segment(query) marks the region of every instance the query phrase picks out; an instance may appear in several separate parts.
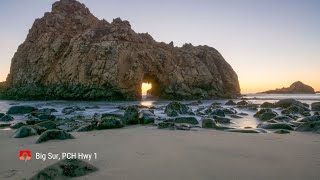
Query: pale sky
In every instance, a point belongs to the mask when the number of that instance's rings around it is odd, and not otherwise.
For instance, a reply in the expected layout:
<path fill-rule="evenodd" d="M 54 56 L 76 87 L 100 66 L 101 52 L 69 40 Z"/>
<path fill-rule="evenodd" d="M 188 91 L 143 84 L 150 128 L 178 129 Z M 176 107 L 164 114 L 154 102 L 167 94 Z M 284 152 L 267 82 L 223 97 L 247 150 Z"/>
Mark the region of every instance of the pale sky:
<path fill-rule="evenodd" d="M 103 18 L 110 22 L 114 18 L 119 17 L 130 22 L 133 29 L 137 32 L 147 32 L 153 36 L 155 40 L 168 43 L 172 40 L 176 47 L 188 43 L 195 45 L 208 45 L 217 49 L 231 65 L 238 75 L 242 93 L 255 92 L 287 86 L 295 81 L 299 80 L 314 87 L 316 90 L 320 90 L 320 0 L 225 0 L 221 1 L 207 0 L 163 0 L 159 1 L 145 0 L 81 0 L 99 20 Z M 4 81 L 9 71 L 11 60 L 17 48 L 24 40 L 35 19 L 42 17 L 45 12 L 50 11 L 53 0 L 1 0 L 0 5 L 1 24 L 0 33 L 1 38 L 0 45 L 0 81 Z"/>

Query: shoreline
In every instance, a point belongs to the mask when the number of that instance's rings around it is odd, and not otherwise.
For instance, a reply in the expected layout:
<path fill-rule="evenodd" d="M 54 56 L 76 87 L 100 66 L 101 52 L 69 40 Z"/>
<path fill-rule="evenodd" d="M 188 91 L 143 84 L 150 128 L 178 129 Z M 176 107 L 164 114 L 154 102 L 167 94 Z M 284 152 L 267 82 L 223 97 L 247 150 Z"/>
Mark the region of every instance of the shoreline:
<path fill-rule="evenodd" d="M 40 144 L 34 144 L 38 136 L 33 136 L 21 139 L 12 138 L 14 131 L 0 131 L 1 159 L 7 164 L 0 167 L 0 178 L 15 179 L 30 178 L 39 170 L 58 161 L 52 160 L 41 161 L 33 159 L 28 162 L 21 162 L 18 158 L 18 150 L 23 149 L 29 149 L 33 152 L 53 152 L 57 153 L 66 152 L 74 152 L 95 153 L 99 154 L 97 160 L 91 160 L 89 163 L 97 167 L 98 171 L 75 179 L 167 179 L 207 179 L 211 178 L 224 179 L 317 179 L 320 166 L 320 142 L 318 134 L 294 132 L 288 135 L 284 135 L 272 133 L 262 134 L 245 134 L 203 129 L 195 131 L 181 131 L 159 130 L 152 126 L 141 126 L 137 125 L 113 130 L 104 130 L 88 132 L 71 132 L 77 139 L 59 141 L 55 140 Z"/>

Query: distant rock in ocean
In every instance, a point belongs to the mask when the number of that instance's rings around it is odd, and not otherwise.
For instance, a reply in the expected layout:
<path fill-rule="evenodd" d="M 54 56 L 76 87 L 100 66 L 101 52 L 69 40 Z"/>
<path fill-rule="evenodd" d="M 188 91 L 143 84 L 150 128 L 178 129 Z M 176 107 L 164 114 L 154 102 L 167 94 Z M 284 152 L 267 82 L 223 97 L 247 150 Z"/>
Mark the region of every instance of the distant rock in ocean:
<path fill-rule="evenodd" d="M 131 29 L 130 23 L 117 18 L 110 23 L 105 20 L 98 20 L 85 5 L 75 0 L 61 0 L 52 4 L 52 11 L 45 13 L 42 18 L 36 19 L 25 40 L 19 47 L 12 60 L 10 72 L 7 78 L 5 91 L 1 91 L 0 97 L 15 99 L 46 99 L 123 100 L 135 100 L 141 98 L 141 83 L 146 82 L 152 83 L 152 89 L 148 92 L 154 96 L 166 99 L 232 98 L 240 95 L 240 89 L 237 74 L 216 49 L 206 46 L 194 46 L 190 44 L 186 44 L 181 47 L 174 47 L 173 43 L 156 42 L 148 33 L 137 33 Z"/>
<path fill-rule="evenodd" d="M 292 86 L 286 88 L 284 87 L 280 89 L 270 90 L 263 92 L 260 93 L 273 94 L 315 94 L 315 90 L 310 86 L 303 83 L 299 81 L 295 82 L 291 85 Z"/>

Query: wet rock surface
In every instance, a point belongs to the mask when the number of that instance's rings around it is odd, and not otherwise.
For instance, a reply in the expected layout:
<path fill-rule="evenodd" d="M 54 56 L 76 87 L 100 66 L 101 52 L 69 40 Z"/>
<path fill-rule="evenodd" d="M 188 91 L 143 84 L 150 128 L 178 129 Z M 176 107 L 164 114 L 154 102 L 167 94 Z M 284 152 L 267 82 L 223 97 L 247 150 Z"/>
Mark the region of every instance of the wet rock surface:
<path fill-rule="evenodd" d="M 7 113 L 8 114 L 14 115 L 15 114 L 25 114 L 30 113 L 36 110 L 37 110 L 37 108 L 30 106 L 25 105 L 23 106 L 14 106 L 10 107 Z"/>
<path fill-rule="evenodd" d="M 45 142 L 51 140 L 61 140 L 74 139 L 74 137 L 70 134 L 62 130 L 48 130 L 44 132 L 39 136 L 39 137 L 36 142 L 37 144 Z"/>
<path fill-rule="evenodd" d="M 24 127 L 20 127 L 16 132 L 14 136 L 14 138 L 22 138 L 30 136 L 37 135 L 37 131 L 33 128 L 29 126 L 22 126 Z"/>
<path fill-rule="evenodd" d="M 69 159 L 71 160 L 65 159 L 67 160 L 62 160 L 41 170 L 38 172 L 32 177 L 29 179 L 31 180 L 56 179 L 68 179 L 76 177 L 84 176 L 90 173 L 92 173 L 98 170 L 99 169 L 90 164 L 84 161 L 76 159 Z"/>

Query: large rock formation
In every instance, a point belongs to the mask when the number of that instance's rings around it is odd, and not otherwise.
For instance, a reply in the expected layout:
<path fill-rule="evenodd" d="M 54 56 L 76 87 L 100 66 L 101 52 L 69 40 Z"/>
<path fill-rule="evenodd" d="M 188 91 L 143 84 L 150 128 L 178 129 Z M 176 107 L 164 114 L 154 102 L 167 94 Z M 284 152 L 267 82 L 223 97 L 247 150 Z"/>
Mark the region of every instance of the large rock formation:
<path fill-rule="evenodd" d="M 292 86 L 286 88 L 284 87 L 280 89 L 270 90 L 261 93 L 273 94 L 271 93 L 278 94 L 314 94 L 315 92 L 315 90 L 310 86 L 303 83 L 299 81 L 295 82 L 291 85 Z"/>
<path fill-rule="evenodd" d="M 12 60 L 10 72 L 7 78 L 7 90 L 1 95 L 9 98 L 60 99 L 140 99 L 142 82 L 152 82 L 152 88 L 150 93 L 161 98 L 184 99 L 228 97 L 234 97 L 240 94 L 238 78 L 235 72 L 216 49 L 206 46 L 199 46 L 195 47 L 190 44 L 186 44 L 181 47 L 174 47 L 172 43 L 168 44 L 156 42 L 148 33 L 137 33 L 132 30 L 128 21 L 123 21 L 119 18 L 115 19 L 110 23 L 104 20 L 99 20 L 82 4 L 74 0 L 61 0 L 53 4 L 51 12 L 45 13 L 43 17 L 35 21 L 24 43 L 20 45 Z"/>

